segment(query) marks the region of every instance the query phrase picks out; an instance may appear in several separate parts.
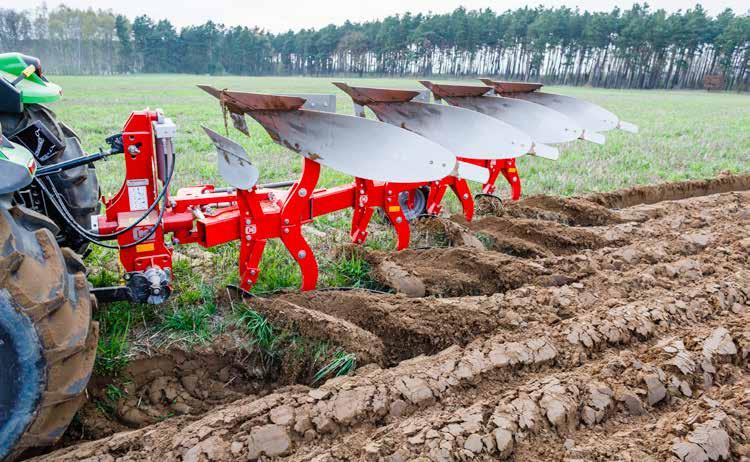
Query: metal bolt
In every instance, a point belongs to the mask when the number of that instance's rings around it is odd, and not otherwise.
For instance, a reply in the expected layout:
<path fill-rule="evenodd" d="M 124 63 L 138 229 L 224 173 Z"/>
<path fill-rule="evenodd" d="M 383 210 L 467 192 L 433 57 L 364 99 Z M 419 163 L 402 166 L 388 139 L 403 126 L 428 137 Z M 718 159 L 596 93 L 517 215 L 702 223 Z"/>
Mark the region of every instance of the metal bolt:
<path fill-rule="evenodd" d="M 463 195 L 463 199 L 468 199 L 469 197 L 468 193 L 464 193 Z"/>
<path fill-rule="evenodd" d="M 307 191 L 305 188 L 301 188 L 298 193 L 299 196 L 302 197 L 306 197 L 308 192 Z"/>
<path fill-rule="evenodd" d="M 284 234 L 288 234 L 290 232 L 289 229 L 290 228 L 283 228 L 283 232 Z"/>
<path fill-rule="evenodd" d="M 247 236 L 246 234 L 246 240 L 250 241 L 251 239 L 252 241 L 252 237 L 249 233 Z"/>
<path fill-rule="evenodd" d="M 252 222 L 253 221 L 249 218 L 248 217 L 245 221 L 246 224 L 250 225 Z"/>
<path fill-rule="evenodd" d="M 287 218 L 286 217 L 283 221 L 284 224 L 287 225 L 290 223 L 289 219 Z"/>
<path fill-rule="evenodd" d="M 365 194 L 365 190 L 364 189 L 360 189 L 359 193 L 361 194 Z"/>
<path fill-rule="evenodd" d="M 390 191 L 389 189 L 387 192 L 388 195 L 391 195 L 392 193 L 391 189 Z"/>
<path fill-rule="evenodd" d="M 304 259 L 306 256 L 306 252 L 304 250 L 300 250 L 297 255 L 299 259 Z"/>
<path fill-rule="evenodd" d="M 402 223 L 403 220 L 402 217 L 398 216 L 400 217 L 397 217 L 395 221 L 396 221 L 397 225 L 398 224 Z"/>
<path fill-rule="evenodd" d="M 174 238 L 173 236 L 172 241 L 174 245 L 178 245 L 180 244 L 180 240 L 178 238 Z"/>
<path fill-rule="evenodd" d="M 256 270 L 252 269 L 251 271 L 250 269 L 250 274 L 253 275 L 257 274 L 256 273 Z"/>
<path fill-rule="evenodd" d="M 153 288 L 152 290 L 152 294 L 155 295 L 159 295 L 160 293 L 160 289 L 158 288 Z"/>

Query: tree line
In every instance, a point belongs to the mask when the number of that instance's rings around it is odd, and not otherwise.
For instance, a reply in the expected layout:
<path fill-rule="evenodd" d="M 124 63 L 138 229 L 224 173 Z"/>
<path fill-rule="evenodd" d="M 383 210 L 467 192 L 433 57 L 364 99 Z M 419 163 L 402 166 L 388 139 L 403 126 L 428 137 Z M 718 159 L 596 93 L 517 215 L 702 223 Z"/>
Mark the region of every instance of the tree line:
<path fill-rule="evenodd" d="M 402 14 L 368 22 L 337 25 L 273 34 L 259 27 L 227 27 L 210 21 L 177 29 L 168 19 L 156 20 L 144 15 L 131 19 L 108 10 L 76 9 L 62 6 L 49 10 L 45 7 L 21 11 L 0 8 L 0 50 L 17 50 L 40 57 L 48 71 L 65 74 L 176 73 L 256 75 L 326 75 L 343 74 L 397 76 L 492 76 L 513 80 L 538 80 L 546 83 L 634 88 L 701 88 L 705 75 L 723 75 L 725 89 L 750 90 L 750 11 L 740 14 L 728 9 L 713 17 L 700 5 L 673 13 L 652 9 L 646 4 L 634 4 L 630 9 L 605 12 L 590 12 L 567 8 L 523 8 L 497 13 L 489 9 L 475 10 L 457 9 L 447 14 Z"/>

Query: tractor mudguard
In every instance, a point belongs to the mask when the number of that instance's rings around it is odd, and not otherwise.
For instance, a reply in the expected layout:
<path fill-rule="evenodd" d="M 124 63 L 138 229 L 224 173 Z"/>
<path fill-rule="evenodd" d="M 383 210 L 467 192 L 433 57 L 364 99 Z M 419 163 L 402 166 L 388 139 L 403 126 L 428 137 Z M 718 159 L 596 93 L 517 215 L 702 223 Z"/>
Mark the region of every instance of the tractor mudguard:
<path fill-rule="evenodd" d="M 0 133 L 0 195 L 12 193 L 28 186 L 32 182 L 35 165 L 34 158 L 30 151 L 19 145 L 11 142 Z"/>

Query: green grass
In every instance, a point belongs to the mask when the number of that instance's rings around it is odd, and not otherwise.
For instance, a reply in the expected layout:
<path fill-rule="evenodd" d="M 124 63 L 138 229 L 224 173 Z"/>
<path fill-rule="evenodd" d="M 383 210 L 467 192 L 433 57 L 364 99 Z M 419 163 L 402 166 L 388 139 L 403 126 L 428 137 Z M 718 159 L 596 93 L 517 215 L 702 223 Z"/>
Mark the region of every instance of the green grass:
<path fill-rule="evenodd" d="M 131 342 L 130 333 L 135 325 L 147 326 L 153 324 L 156 318 L 155 307 L 148 305 L 141 305 L 122 302 L 116 302 L 99 309 L 95 314 L 95 318 L 99 323 L 100 336 L 95 365 L 95 371 L 101 375 L 118 376 L 128 363 Z"/>
<path fill-rule="evenodd" d="M 546 90 L 578 97 L 601 105 L 642 129 L 637 135 L 616 131 L 607 133 L 606 146 L 577 142 L 563 148 L 559 162 L 530 157 L 518 161 L 525 194 L 547 193 L 568 195 L 666 181 L 711 177 L 722 171 L 739 172 L 750 171 L 750 95 L 724 93 L 648 91 L 555 87 Z M 60 118 L 78 132 L 88 152 L 103 146 L 105 137 L 120 130 L 132 110 L 160 108 L 179 125 L 176 146 L 178 157 L 174 188 L 202 183 L 226 185 L 217 172 L 215 150 L 199 126 L 204 125 L 223 133 L 224 121 L 217 101 L 194 86 L 206 82 L 220 88 L 282 93 L 336 93 L 339 113 L 352 114 L 352 101 L 325 78 L 255 77 L 218 77 L 183 75 L 141 75 L 131 76 L 73 77 L 67 76 L 51 77 L 64 88 L 65 98 L 52 106 Z M 192 267 L 188 260 L 175 262 L 174 295 L 165 306 L 153 309 L 119 303 L 102 308 L 98 315 L 102 330 L 96 370 L 115 375 L 126 365 L 135 327 L 162 333 L 175 342 L 207 342 L 223 329 L 226 323 L 214 297 L 226 284 L 238 284 L 238 244 L 232 243 L 207 250 L 210 269 Z M 320 286 L 373 287 L 366 262 L 354 256 L 340 256 L 334 249 L 348 241 L 349 210 L 321 217 L 308 227 L 317 232 L 310 239 L 321 268 Z M 297 178 L 301 169 L 300 157 L 273 143 L 267 133 L 249 118 L 251 137 L 232 130 L 230 137 L 244 145 L 261 173 L 261 183 Z M 298 268 L 279 241 L 270 241 L 263 256 L 261 276 L 253 291 L 259 294 L 300 286 Z M 92 282 L 99 287 L 119 283 L 120 272 L 115 252 L 97 249 L 87 258 Z M 103 193 L 109 197 L 116 193 L 123 181 L 122 159 L 114 158 L 96 165 Z M 342 79 L 360 86 L 423 89 L 414 79 L 346 79 Z M 393 232 L 386 226 L 371 226 L 367 247 L 378 249 L 394 248 Z M 326 187 L 347 183 L 351 178 L 323 167 L 319 186 Z M 457 211 L 457 202 L 448 194 L 447 209 Z M 501 195 L 508 189 L 500 184 Z"/>
<path fill-rule="evenodd" d="M 239 314 L 238 325 L 246 330 L 252 339 L 253 344 L 257 346 L 266 352 L 271 353 L 277 340 L 277 335 L 273 326 L 268 321 L 266 317 L 254 310 L 246 308 Z"/>
<path fill-rule="evenodd" d="M 355 354 L 347 353 L 343 351 L 338 351 L 333 359 L 316 373 L 314 377 L 313 384 L 317 383 L 326 378 L 348 375 L 356 369 L 357 363 Z"/>
<path fill-rule="evenodd" d="M 277 327 L 271 324 L 266 316 L 245 305 L 239 305 L 237 309 L 235 325 L 245 332 L 251 340 L 250 346 L 257 348 L 262 355 L 267 368 L 283 368 L 283 363 L 295 363 L 302 364 L 304 368 L 314 370 L 314 374 L 308 379 L 311 384 L 315 384 L 327 378 L 350 374 L 356 369 L 357 365 L 356 355 L 342 350 L 328 342 L 305 338 L 297 333 L 294 329 Z"/>

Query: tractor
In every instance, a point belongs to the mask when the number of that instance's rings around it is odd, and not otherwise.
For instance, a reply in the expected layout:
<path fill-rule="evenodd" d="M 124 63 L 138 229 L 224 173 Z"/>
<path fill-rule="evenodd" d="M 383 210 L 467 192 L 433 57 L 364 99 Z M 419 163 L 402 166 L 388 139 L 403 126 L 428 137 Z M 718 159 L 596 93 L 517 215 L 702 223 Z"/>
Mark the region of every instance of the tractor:
<path fill-rule="evenodd" d="M 0 245 L 0 460 L 12 460 L 27 448 L 51 445 L 61 436 L 81 404 L 95 358 L 98 336 L 97 325 L 91 321 L 95 300 L 91 294 L 80 252 L 85 252 L 87 244 L 59 215 L 33 181 L 38 168 L 84 157 L 78 137 L 43 104 L 54 102 L 61 97 L 61 88 L 44 78 L 39 60 L 16 53 L 0 54 Z M 92 217 L 99 213 L 99 189 L 93 164 L 52 173 L 49 177 L 76 221 L 89 227 Z"/>

